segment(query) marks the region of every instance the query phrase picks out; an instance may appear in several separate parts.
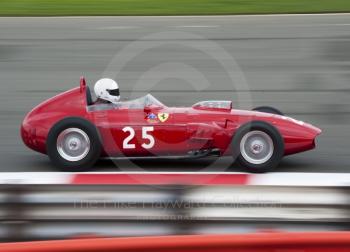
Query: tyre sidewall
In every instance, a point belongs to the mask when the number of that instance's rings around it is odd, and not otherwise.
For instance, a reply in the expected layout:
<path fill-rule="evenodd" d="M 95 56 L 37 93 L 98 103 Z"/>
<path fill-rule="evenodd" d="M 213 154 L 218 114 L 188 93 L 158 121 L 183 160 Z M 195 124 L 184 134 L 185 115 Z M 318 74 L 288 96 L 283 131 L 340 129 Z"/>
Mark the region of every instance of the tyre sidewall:
<path fill-rule="evenodd" d="M 47 138 L 46 147 L 47 153 L 50 159 L 56 167 L 63 171 L 68 171 L 72 172 L 85 171 L 90 169 L 100 156 L 101 150 L 101 143 L 100 138 L 98 132 L 96 128 L 93 124 L 86 120 L 82 118 L 76 117 L 70 117 L 62 120 L 55 124 L 50 130 Z M 77 128 L 82 130 L 88 135 L 90 142 L 90 149 L 87 155 L 82 159 L 78 161 L 69 161 L 65 159 L 58 153 L 57 146 L 57 139 L 60 133 L 68 128 Z"/>
<path fill-rule="evenodd" d="M 259 173 L 270 171 L 274 169 L 278 165 L 282 158 L 284 154 L 284 142 L 282 137 L 278 130 L 273 126 L 265 122 L 259 121 L 254 121 L 241 126 L 239 129 L 238 129 L 233 138 L 231 148 L 233 152 L 233 156 L 235 160 L 247 170 L 250 172 Z M 242 139 L 244 135 L 253 130 L 257 130 L 262 131 L 269 135 L 273 142 L 274 146 L 274 150 L 272 155 L 270 159 L 264 163 L 260 164 L 253 164 L 244 159 L 240 152 L 240 144 Z"/>
<path fill-rule="evenodd" d="M 267 113 L 279 115 L 283 116 L 284 114 L 279 110 L 273 107 L 267 106 L 260 106 L 262 107 L 257 107 L 252 110 L 254 111 Z"/>

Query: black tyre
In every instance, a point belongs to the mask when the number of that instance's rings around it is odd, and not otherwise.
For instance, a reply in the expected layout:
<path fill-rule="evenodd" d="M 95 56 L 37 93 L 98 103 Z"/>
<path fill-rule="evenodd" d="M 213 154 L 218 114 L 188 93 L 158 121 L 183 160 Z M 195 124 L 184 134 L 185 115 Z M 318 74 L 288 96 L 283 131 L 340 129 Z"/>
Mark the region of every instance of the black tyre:
<path fill-rule="evenodd" d="M 76 117 L 70 117 L 60 121 L 53 126 L 49 132 L 46 145 L 48 155 L 53 164 L 62 171 L 75 172 L 87 171 L 93 166 L 100 156 L 101 150 L 101 141 L 96 127 L 86 120 Z"/>
<path fill-rule="evenodd" d="M 260 121 L 255 121 L 246 124 L 240 127 L 235 134 L 233 138 L 231 147 L 234 159 L 249 172 L 260 173 L 271 171 L 279 164 L 284 154 L 284 142 L 278 130 L 273 126 L 267 123 Z"/>
<path fill-rule="evenodd" d="M 262 107 L 257 107 L 252 110 L 255 111 L 269 113 L 279 115 L 284 115 L 281 111 L 275 108 L 267 106 L 260 106 Z"/>

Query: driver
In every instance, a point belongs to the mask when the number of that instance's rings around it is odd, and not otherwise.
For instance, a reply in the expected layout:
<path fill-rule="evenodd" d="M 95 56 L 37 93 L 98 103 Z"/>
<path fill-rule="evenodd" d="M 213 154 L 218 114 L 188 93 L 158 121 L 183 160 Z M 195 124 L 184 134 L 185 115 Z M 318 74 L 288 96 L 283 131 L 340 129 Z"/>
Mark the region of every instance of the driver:
<path fill-rule="evenodd" d="M 113 104 L 117 104 L 120 99 L 119 87 L 117 83 L 113 80 L 108 78 L 104 78 L 99 80 L 95 83 L 94 90 L 97 100 L 94 104 L 108 104 L 112 103 Z"/>

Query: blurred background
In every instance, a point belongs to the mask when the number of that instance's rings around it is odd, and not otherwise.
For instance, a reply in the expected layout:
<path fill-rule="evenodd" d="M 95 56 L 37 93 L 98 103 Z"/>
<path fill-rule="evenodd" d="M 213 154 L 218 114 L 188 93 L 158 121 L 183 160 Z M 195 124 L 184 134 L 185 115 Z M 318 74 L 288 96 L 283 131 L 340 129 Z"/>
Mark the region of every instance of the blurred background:
<path fill-rule="evenodd" d="M 279 167 L 279 171 L 294 172 L 348 172 L 350 150 L 348 146 L 350 131 L 349 123 L 350 101 L 349 96 L 350 84 L 350 14 L 333 15 L 271 16 L 221 16 L 105 17 L 36 17 L 0 18 L 0 137 L 0 154 L 1 160 L 0 171 L 15 172 L 38 171 L 54 171 L 47 157 L 28 150 L 20 140 L 19 127 L 26 113 L 39 103 L 61 92 L 77 86 L 81 75 L 85 76 L 91 88 L 100 77 L 111 77 L 116 79 L 120 86 L 122 98 L 137 97 L 150 92 L 167 106 L 190 106 L 200 100 L 232 99 L 235 108 L 248 109 L 263 105 L 274 106 L 289 116 L 312 123 L 323 130 L 315 150 L 285 158 Z M 201 170 L 211 162 L 175 162 L 169 163 L 149 161 L 141 164 L 146 170 Z M 113 163 L 101 162 L 95 170 L 118 171 Z M 226 168 L 232 160 L 223 159 L 217 164 Z M 127 164 L 121 163 L 117 166 L 128 168 Z"/>
<path fill-rule="evenodd" d="M 23 241 L 65 239 L 72 238 L 148 236 L 202 234 L 222 234 L 268 232 L 297 232 L 342 231 L 349 230 L 350 221 L 349 194 L 349 188 L 337 187 L 297 187 L 275 186 L 158 186 L 78 185 L 38 185 L 34 186 L 26 185 L 2 185 L 0 192 L 0 241 Z"/>

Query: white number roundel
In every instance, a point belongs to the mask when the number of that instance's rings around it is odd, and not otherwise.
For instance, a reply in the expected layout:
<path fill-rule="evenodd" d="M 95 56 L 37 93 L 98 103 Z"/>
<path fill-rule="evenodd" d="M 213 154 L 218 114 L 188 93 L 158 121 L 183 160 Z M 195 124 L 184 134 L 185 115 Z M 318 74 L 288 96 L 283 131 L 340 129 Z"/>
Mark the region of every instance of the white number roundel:
<path fill-rule="evenodd" d="M 148 133 L 154 131 L 154 127 L 153 126 L 150 126 L 146 127 L 142 127 L 142 139 L 144 139 L 148 141 L 140 145 L 145 149 L 150 149 L 154 146 L 155 142 L 155 141 L 154 137 L 150 134 Z M 136 148 L 135 144 L 130 143 L 135 136 L 135 130 L 131 127 L 129 126 L 127 126 L 122 129 L 123 132 L 128 132 L 129 134 L 123 141 L 123 149 L 134 149 Z"/>

